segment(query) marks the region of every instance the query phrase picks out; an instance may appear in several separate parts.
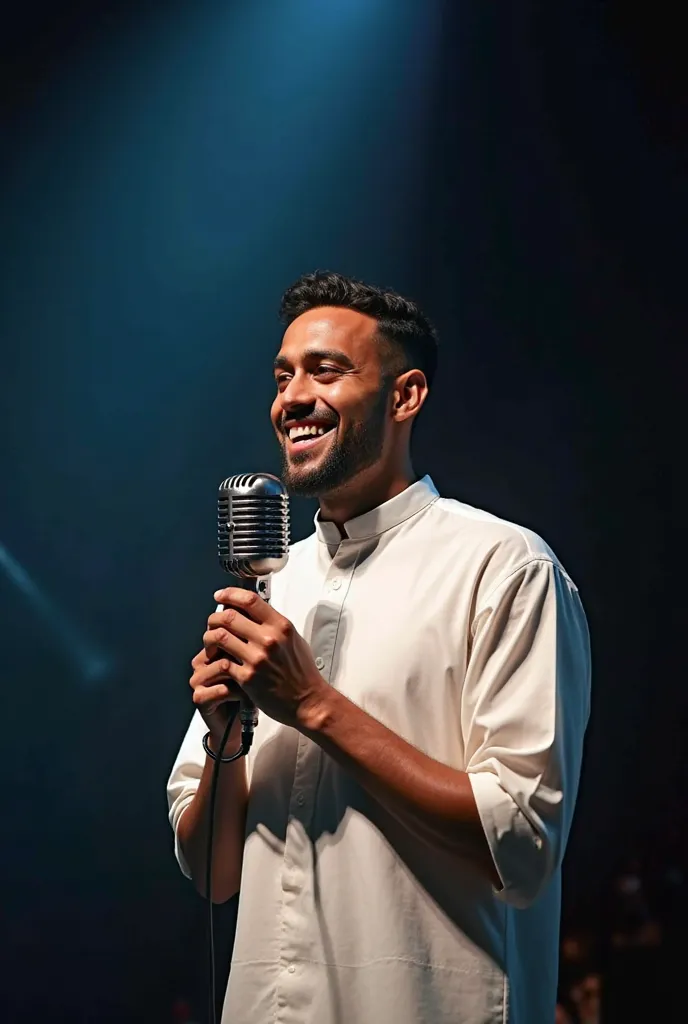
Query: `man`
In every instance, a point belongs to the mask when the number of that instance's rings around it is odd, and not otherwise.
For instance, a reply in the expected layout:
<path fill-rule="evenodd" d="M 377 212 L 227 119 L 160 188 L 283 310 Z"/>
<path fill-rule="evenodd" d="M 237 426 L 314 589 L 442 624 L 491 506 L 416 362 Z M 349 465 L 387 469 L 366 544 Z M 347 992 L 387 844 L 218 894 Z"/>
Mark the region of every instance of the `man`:
<path fill-rule="evenodd" d="M 181 867 L 203 891 L 212 757 L 204 756 L 202 738 L 216 752 L 232 700 L 243 689 L 262 712 L 249 759 L 220 766 L 214 850 L 213 898 L 221 901 L 240 891 L 237 931 L 223 1021 L 228 1024 L 550 1024 L 555 1013 L 561 863 L 574 807 L 589 700 L 589 647 L 585 618 L 575 586 L 544 541 L 532 533 L 453 500 L 441 499 L 428 476 L 417 480 L 408 454 L 412 427 L 428 395 L 436 365 L 436 337 L 414 303 L 336 274 L 305 275 L 285 293 L 281 307 L 286 330 L 275 364 L 276 395 L 270 416 L 284 456 L 284 479 L 291 492 L 320 498 L 314 534 L 292 547 L 287 568 L 273 578 L 273 607 L 245 591 L 229 587 L 214 596 L 227 610 L 212 614 L 190 680 L 196 711 L 169 780 L 170 817 Z M 235 728 L 226 750 L 240 745 Z"/>

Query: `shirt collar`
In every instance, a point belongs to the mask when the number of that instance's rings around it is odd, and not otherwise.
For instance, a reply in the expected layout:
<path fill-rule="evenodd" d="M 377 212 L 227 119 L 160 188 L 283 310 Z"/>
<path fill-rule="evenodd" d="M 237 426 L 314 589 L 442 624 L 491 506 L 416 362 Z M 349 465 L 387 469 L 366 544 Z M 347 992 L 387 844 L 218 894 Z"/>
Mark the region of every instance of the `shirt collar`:
<path fill-rule="evenodd" d="M 329 545 L 338 545 L 343 539 L 356 540 L 366 540 L 392 529 L 422 510 L 437 499 L 439 495 L 430 476 L 426 475 L 397 495 L 371 511 L 348 521 L 344 525 L 346 537 L 342 538 L 338 528 L 333 522 L 321 522 L 319 509 L 314 521 L 318 540 Z"/>

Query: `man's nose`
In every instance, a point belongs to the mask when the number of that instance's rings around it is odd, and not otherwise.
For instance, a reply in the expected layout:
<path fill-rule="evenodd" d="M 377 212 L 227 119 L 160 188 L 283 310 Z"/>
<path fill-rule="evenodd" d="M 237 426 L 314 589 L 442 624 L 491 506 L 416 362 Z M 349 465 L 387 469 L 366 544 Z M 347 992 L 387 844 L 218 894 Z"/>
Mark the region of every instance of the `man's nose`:
<path fill-rule="evenodd" d="M 284 411 L 290 411 L 298 407 L 311 406 L 315 403 L 315 398 L 307 376 L 296 373 L 289 381 L 287 385 L 280 394 L 281 404 Z"/>

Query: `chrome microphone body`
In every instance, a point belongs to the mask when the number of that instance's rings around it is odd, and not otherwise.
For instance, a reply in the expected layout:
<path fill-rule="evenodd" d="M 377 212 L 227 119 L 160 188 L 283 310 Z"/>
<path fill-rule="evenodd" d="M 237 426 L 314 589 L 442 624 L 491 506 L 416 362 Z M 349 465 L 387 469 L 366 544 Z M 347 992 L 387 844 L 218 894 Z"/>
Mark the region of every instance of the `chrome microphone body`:
<path fill-rule="evenodd" d="M 236 475 L 223 480 L 218 491 L 218 555 L 221 566 L 227 572 L 245 581 L 251 581 L 261 597 L 269 603 L 271 594 L 271 575 L 287 565 L 289 549 L 289 499 L 283 483 L 278 477 L 265 473 Z M 242 745 L 249 747 L 257 721 L 257 709 L 247 697 L 241 700 Z M 223 610 L 223 605 L 218 605 L 217 611 Z"/>

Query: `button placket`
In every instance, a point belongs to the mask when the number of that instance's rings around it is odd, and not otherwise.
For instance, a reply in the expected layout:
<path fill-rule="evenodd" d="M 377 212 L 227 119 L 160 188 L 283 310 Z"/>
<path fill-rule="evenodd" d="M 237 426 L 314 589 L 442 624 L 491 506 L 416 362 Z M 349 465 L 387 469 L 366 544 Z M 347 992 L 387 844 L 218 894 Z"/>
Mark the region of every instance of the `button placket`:
<path fill-rule="evenodd" d="M 327 680 L 331 682 L 331 674 L 340 619 L 357 560 L 357 554 L 340 546 L 332 560 L 329 572 L 324 583 L 324 592 L 318 607 L 311 640 L 311 647 L 315 656 L 315 665 Z"/>
<path fill-rule="evenodd" d="M 320 769 L 320 749 L 304 736 L 299 736 L 289 810 L 289 820 L 282 862 L 281 934 L 279 949 L 279 956 L 284 973 L 283 980 L 286 984 L 286 974 L 293 974 L 296 969 L 293 964 L 308 955 L 313 939 L 310 930 L 314 916 L 312 912 L 312 860 L 309 828 L 314 808 L 314 800 Z"/>

